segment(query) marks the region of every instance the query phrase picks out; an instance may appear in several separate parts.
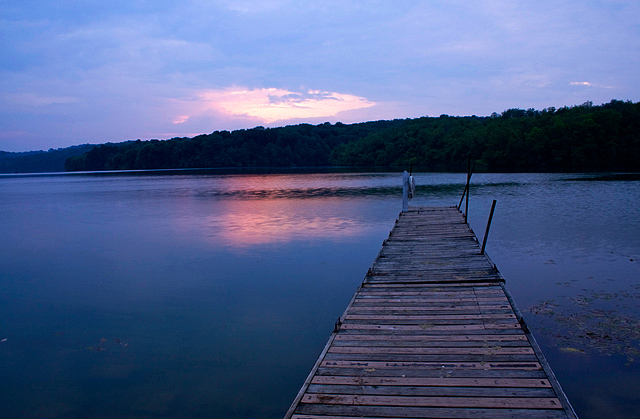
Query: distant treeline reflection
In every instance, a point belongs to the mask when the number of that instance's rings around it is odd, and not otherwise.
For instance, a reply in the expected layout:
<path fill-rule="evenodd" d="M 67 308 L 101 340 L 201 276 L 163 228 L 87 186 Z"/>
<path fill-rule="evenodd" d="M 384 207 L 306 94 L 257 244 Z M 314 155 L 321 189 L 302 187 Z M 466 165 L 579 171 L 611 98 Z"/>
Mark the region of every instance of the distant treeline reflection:
<path fill-rule="evenodd" d="M 361 123 L 357 124 L 327 123 L 316 125 L 302 124 L 277 128 L 257 127 L 253 129 L 215 132 L 190 138 L 174 138 L 166 141 L 152 140 L 100 145 L 83 154 L 67 158 L 65 165 L 67 171 L 133 170 L 150 169 L 228 167 L 303 167 L 336 166 L 419 167 L 423 170 L 465 170 L 469 154 L 477 162 L 479 171 L 640 171 L 640 103 L 613 100 L 599 107 L 587 102 L 579 106 L 536 110 L 511 109 L 488 117 L 456 117 L 446 116 Z"/>

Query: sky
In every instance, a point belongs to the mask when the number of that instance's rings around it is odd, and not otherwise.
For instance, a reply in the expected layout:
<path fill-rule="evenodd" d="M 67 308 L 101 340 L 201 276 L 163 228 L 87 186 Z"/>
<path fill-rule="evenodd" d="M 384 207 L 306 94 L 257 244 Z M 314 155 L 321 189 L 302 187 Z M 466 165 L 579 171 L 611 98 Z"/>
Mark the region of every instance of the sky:
<path fill-rule="evenodd" d="M 384 0 L 183 0 L 179 2 L 159 0 L 115 0 L 95 2 L 83 0 L 0 0 L 0 151 L 25 151 L 140 139 L 164 139 L 259 126 L 272 127 L 303 123 L 347 123 L 448 114 L 485 116 L 511 108 L 536 109 L 578 105 L 590 100 L 597 105 L 614 99 L 640 101 L 640 4 L 637 0 L 531 1 L 507 0 L 468 1 Z"/>

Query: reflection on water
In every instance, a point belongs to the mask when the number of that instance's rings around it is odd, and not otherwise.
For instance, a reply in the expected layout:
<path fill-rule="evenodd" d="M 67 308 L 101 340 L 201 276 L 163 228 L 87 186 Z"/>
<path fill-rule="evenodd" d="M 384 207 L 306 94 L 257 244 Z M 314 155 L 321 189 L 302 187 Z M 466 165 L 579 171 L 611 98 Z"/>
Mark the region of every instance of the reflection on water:
<path fill-rule="evenodd" d="M 332 239 L 336 240 L 341 237 L 356 236 L 368 228 L 352 218 L 329 214 L 322 216 L 322 206 L 331 205 L 330 201 L 298 203 L 294 211 L 290 202 L 281 200 L 274 201 L 255 201 L 235 202 L 226 206 L 227 212 L 210 216 L 206 225 L 209 229 L 211 239 L 225 246 L 244 247 L 261 244 L 289 242 L 295 240 Z"/>
<path fill-rule="evenodd" d="M 221 190 L 210 190 L 202 193 L 202 197 L 214 197 L 229 198 L 252 199 L 307 198 L 353 197 L 358 196 L 368 197 L 375 196 L 397 196 L 399 191 L 401 191 L 401 187 L 335 187 L 333 188 L 321 187 L 315 188 L 272 189 Z"/>
<path fill-rule="evenodd" d="M 58 176 L 0 176 L 0 338 L 0 401 L 6 418 L 144 418 L 148 417 L 233 418 L 281 418 L 325 343 L 336 317 L 340 316 L 387 235 L 401 207 L 400 173 L 235 173 L 182 171 Z M 637 294 L 640 253 L 640 189 L 635 181 L 581 182 L 590 175 L 517 174 L 476 174 L 471 188 L 470 223 L 481 238 L 493 198 L 499 200 L 487 247 L 581 418 L 631 418 L 640 406 L 640 364 L 634 355 L 638 343 L 633 334 L 624 334 L 624 321 L 633 326 L 640 315 Z M 412 205 L 456 205 L 464 188 L 465 174 L 417 173 L 418 190 Z M 625 352 L 609 350 L 607 336 L 622 341 Z M 617 319 L 615 333 L 605 320 Z"/>

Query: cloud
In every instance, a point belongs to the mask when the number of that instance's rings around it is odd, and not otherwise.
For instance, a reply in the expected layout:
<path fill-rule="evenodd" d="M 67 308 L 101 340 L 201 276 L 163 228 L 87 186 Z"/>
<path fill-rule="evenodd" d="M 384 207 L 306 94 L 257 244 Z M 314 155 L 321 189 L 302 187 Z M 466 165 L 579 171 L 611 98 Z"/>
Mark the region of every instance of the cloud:
<path fill-rule="evenodd" d="M 273 88 L 251 89 L 233 87 L 219 90 L 207 90 L 199 93 L 196 106 L 201 108 L 201 111 L 215 110 L 226 115 L 255 118 L 267 123 L 285 120 L 335 116 L 341 112 L 373 107 L 376 103 L 354 95 L 331 92 L 309 90 L 305 92 L 294 92 L 284 89 Z"/>
<path fill-rule="evenodd" d="M 285 6 L 285 2 L 277 0 L 272 0 L 268 1 L 262 0 L 221 0 L 217 2 L 220 7 L 236 12 L 243 13 L 262 13 L 280 9 Z"/>
<path fill-rule="evenodd" d="M 570 85 L 573 86 L 584 86 L 600 88 L 607 89 L 613 89 L 614 87 L 615 86 L 606 85 L 596 84 L 589 82 L 583 81 L 585 82 L 571 82 Z"/>
<path fill-rule="evenodd" d="M 190 116 L 186 115 L 181 115 L 175 117 L 172 122 L 174 124 L 180 124 L 185 123 L 188 119 L 189 121 Z"/>

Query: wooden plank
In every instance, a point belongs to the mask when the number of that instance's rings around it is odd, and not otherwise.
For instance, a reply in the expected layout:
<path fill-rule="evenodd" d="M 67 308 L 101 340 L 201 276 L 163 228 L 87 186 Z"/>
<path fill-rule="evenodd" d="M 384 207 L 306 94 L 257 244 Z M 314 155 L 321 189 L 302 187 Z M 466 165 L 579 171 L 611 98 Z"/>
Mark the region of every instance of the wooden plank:
<path fill-rule="evenodd" d="M 466 387 L 552 387 L 548 379 L 490 378 L 424 378 L 402 377 L 355 377 L 333 376 L 317 376 L 312 379 L 311 384 L 360 385 L 409 386 Z"/>
<path fill-rule="evenodd" d="M 351 411 L 359 416 L 346 416 L 322 415 L 299 413 L 293 414 L 292 419 L 398 419 L 412 418 L 433 419 L 453 418 L 462 419 L 476 419 L 481 418 L 504 419 L 540 419 L 540 411 L 503 409 L 499 410 L 491 409 L 465 409 L 461 413 L 460 409 L 426 408 L 389 408 L 385 409 L 375 408 L 368 408 L 368 416 L 359 415 L 359 413 L 365 413 L 365 409 L 353 407 Z M 549 419 L 554 419 L 566 417 L 562 412 L 555 410 L 544 411 L 544 418 Z M 304 405 L 307 410 L 313 405 Z M 328 406 L 328 410 L 336 406 Z M 393 414 L 399 414 L 404 416 L 401 417 Z"/>
<path fill-rule="evenodd" d="M 360 319 L 346 318 L 343 324 L 358 325 L 365 325 L 369 324 L 378 325 L 382 325 L 404 326 L 417 325 L 423 328 L 433 327 L 437 325 L 445 326 L 446 325 L 483 325 L 490 321 L 496 324 L 514 323 L 514 318 L 484 318 L 480 316 L 474 318 L 460 319 L 441 319 L 437 317 L 423 317 L 407 315 L 408 316 L 392 316 L 401 318 L 397 319 L 376 318 L 375 316 L 359 316 L 362 317 L 369 317 Z"/>
<path fill-rule="evenodd" d="M 409 397 L 399 396 L 342 395 L 338 394 L 315 394 L 311 393 L 304 396 L 301 402 L 306 403 L 336 404 L 347 405 L 392 406 L 450 407 L 471 408 L 516 408 L 539 409 L 562 409 L 562 406 L 558 398 L 526 398 L 506 397 L 502 398 L 492 397 L 435 397 L 413 396 Z"/>
<path fill-rule="evenodd" d="M 446 418 L 465 419 L 484 419 L 488 418 L 495 419 L 552 419 L 567 418 L 566 412 L 559 410 L 509 409 L 452 408 L 418 407 L 359 406 L 328 405 L 310 404 L 301 404 L 297 412 L 298 418 L 310 418 L 309 414 L 321 415 L 320 418 L 346 419 L 350 418 L 399 419 L 409 418 L 414 419 L 442 419 Z"/>
<path fill-rule="evenodd" d="M 410 284 L 364 284 L 362 289 L 366 290 L 371 289 L 388 288 L 392 288 L 399 289 L 405 287 L 409 290 L 420 289 L 426 290 L 437 289 L 444 290 L 448 287 L 452 290 L 461 289 L 478 289 L 482 288 L 486 289 L 493 288 L 497 287 L 498 285 L 491 283 L 476 283 L 472 284 L 466 283 L 450 284 L 446 285 L 446 288 L 443 286 L 438 284 L 423 284 L 418 287 Z"/>
<path fill-rule="evenodd" d="M 437 303 L 461 303 L 465 302 L 476 303 L 489 302 L 493 303 L 498 302 L 508 302 L 507 298 L 503 296 L 496 296 L 492 297 L 471 297 L 431 298 L 359 298 L 361 297 L 356 298 L 355 303 L 376 305 L 380 304 L 399 303 L 418 303 L 422 304 Z"/>
<path fill-rule="evenodd" d="M 395 340 L 385 339 L 379 336 L 377 340 L 345 340 L 335 341 L 333 346 L 340 348 L 335 351 L 351 351 L 351 353 L 357 353 L 358 348 L 368 352 L 373 351 L 378 351 L 386 353 L 417 353 L 418 348 L 424 348 L 424 353 L 442 351 L 450 348 L 453 353 L 466 350 L 468 354 L 473 351 L 502 349 L 512 351 L 522 351 L 522 348 L 530 348 L 529 342 L 517 341 L 500 341 L 496 340 L 476 341 L 452 341 L 440 340 L 431 342 L 417 341 Z"/>
<path fill-rule="evenodd" d="M 524 330 L 515 328 L 511 329 L 496 328 L 492 329 L 476 328 L 467 328 L 464 330 L 449 327 L 449 329 L 430 327 L 418 328 L 414 330 L 404 330 L 402 331 L 390 329 L 387 330 L 383 329 L 371 330 L 373 329 L 361 329 L 353 328 L 345 329 L 343 324 L 340 328 L 340 334 L 347 336 L 368 335 L 376 335 L 380 338 L 391 339 L 402 338 L 412 336 L 452 336 L 461 334 L 470 335 L 483 335 L 489 333 L 497 335 L 525 334 Z"/>
<path fill-rule="evenodd" d="M 486 297 L 490 295 L 495 296 L 501 296 L 502 292 L 499 288 L 495 288 L 488 290 L 449 290 L 444 290 L 440 288 L 437 290 L 433 291 L 407 291 L 409 290 L 401 291 L 378 289 L 363 289 L 359 294 L 359 298 L 386 296 L 434 296 L 443 295 L 447 297 L 460 296 L 476 296 L 481 295 Z"/>
<path fill-rule="evenodd" d="M 444 319 L 440 320 L 436 319 L 412 320 L 409 318 L 405 320 L 389 320 L 383 319 L 377 320 L 373 319 L 367 320 L 346 320 L 350 323 L 343 323 L 343 325 L 360 326 L 368 325 L 381 326 L 418 326 L 423 329 L 444 330 L 452 331 L 457 329 L 438 329 L 438 327 L 455 326 L 482 326 L 482 329 L 486 330 L 487 322 L 490 321 L 496 324 L 501 324 L 512 323 L 513 319 L 480 319 L 454 320 Z M 348 330 L 353 332 L 353 329 Z"/>
<path fill-rule="evenodd" d="M 359 386 L 337 385 L 321 385 L 311 384 L 308 389 L 308 393 L 333 394 L 391 395 L 404 396 L 438 396 L 471 397 L 546 397 L 550 398 L 555 397 L 555 393 L 551 387 L 545 388 L 496 387 L 431 387 L 409 386 Z"/>
<path fill-rule="evenodd" d="M 476 325 L 439 325 L 428 323 L 417 325 L 387 325 L 365 324 L 357 324 L 347 323 L 340 326 L 341 330 L 382 330 L 398 332 L 417 331 L 424 331 L 428 330 L 435 331 L 463 331 L 476 330 L 499 329 L 520 329 L 521 327 L 519 323 L 515 322 L 511 322 L 506 324 L 493 323 L 489 324 L 485 323 Z"/>
<path fill-rule="evenodd" d="M 500 278 L 474 277 L 456 277 L 452 278 L 447 276 L 437 277 L 432 276 L 416 277 L 412 277 L 372 276 L 365 279 L 367 284 L 379 284 L 384 285 L 401 283 L 414 284 L 418 285 L 428 283 L 433 284 L 446 285 L 458 283 L 463 283 L 467 284 L 472 283 L 488 283 L 486 282 L 500 283 L 504 281 Z"/>
<path fill-rule="evenodd" d="M 489 361 L 502 361 L 506 362 L 517 361 L 534 361 L 538 358 L 533 354 L 452 354 L 448 353 L 430 354 L 345 354 L 330 352 L 324 358 L 328 360 L 358 360 L 377 361 L 381 360 L 386 361 L 407 362 L 405 361 L 426 362 L 433 361 L 450 362 Z"/>
<path fill-rule="evenodd" d="M 518 354 L 534 354 L 533 348 L 527 347 L 500 347 L 500 346 L 476 348 L 465 347 L 461 348 L 453 347 L 421 347 L 417 348 L 413 347 L 365 347 L 361 346 L 353 347 L 346 347 L 332 346 L 328 352 L 330 353 L 353 354 L 408 354 L 419 355 L 442 354 L 495 355 Z"/>
<path fill-rule="evenodd" d="M 474 307 L 478 309 L 485 306 L 489 308 L 499 307 L 505 309 L 509 309 L 510 307 L 507 302 L 480 301 L 459 302 L 428 302 L 416 302 L 412 303 L 408 302 L 388 303 L 384 303 L 372 304 L 367 301 L 360 301 L 354 302 L 354 307 L 371 309 L 382 308 L 391 309 L 395 308 L 425 310 L 433 309 L 452 308 L 468 309 Z"/>
<path fill-rule="evenodd" d="M 418 362 L 399 362 L 377 361 L 331 361 L 325 360 L 321 363 L 321 367 L 348 368 L 388 369 L 392 368 L 396 369 L 401 368 L 430 369 L 440 370 L 457 368 L 490 370 L 488 369 L 512 369 L 535 370 L 541 370 L 541 365 L 537 362 L 470 362 L 466 363 Z"/>
<path fill-rule="evenodd" d="M 390 312 L 397 311 L 405 313 L 415 313 L 422 312 L 426 313 L 435 312 L 464 312 L 472 310 L 478 314 L 480 311 L 480 305 L 472 303 L 470 304 L 458 304 L 454 305 L 448 304 L 432 304 L 427 306 L 421 305 L 408 305 L 403 306 L 389 305 L 379 305 L 371 306 L 363 303 L 360 303 L 352 307 L 351 313 L 370 311 L 371 312 L 381 311 L 386 312 Z M 506 304 L 497 305 L 487 304 L 482 306 L 483 312 L 493 310 L 503 312 L 514 313 L 510 305 Z"/>
<path fill-rule="evenodd" d="M 453 368 L 429 369 L 403 368 L 394 369 L 356 368 L 343 368 L 339 369 L 332 367 L 321 367 L 316 370 L 315 376 L 336 376 L 359 377 L 386 377 L 395 378 L 399 377 L 412 378 L 434 378 L 438 379 L 447 378 L 479 378 L 494 379 L 499 378 L 526 379 L 544 379 L 548 378 L 544 370 L 530 370 L 512 369 L 507 371 L 490 369 L 457 369 Z M 430 362 L 440 362 L 446 365 L 452 362 L 482 362 L 482 359 L 468 360 L 460 360 L 458 359 L 446 360 L 439 359 L 434 357 Z M 392 361 L 385 359 L 384 362 L 429 362 L 427 361 L 416 361 L 402 360 Z M 374 360 L 367 359 L 363 359 L 359 362 L 374 362 Z M 526 362 L 537 362 L 533 357 Z M 345 361 L 358 362 L 352 360 L 344 359 L 340 361 Z M 523 361 L 509 361 L 502 362 L 521 362 Z M 492 362 L 496 361 L 500 362 L 500 360 L 492 360 Z M 326 360 L 330 362 L 335 360 Z"/>
<path fill-rule="evenodd" d="M 398 340 L 405 341 L 427 341 L 431 342 L 454 341 L 467 342 L 471 341 L 478 342 L 489 342 L 520 341 L 528 342 L 526 335 L 523 333 L 521 334 L 508 334 L 504 335 L 488 334 L 479 334 L 475 335 L 471 334 L 465 335 L 461 334 L 449 335 L 412 335 L 394 336 L 394 341 Z M 373 334 L 364 334 L 354 335 L 340 334 L 335 337 L 335 341 L 346 340 L 361 340 L 365 341 L 370 340 L 380 340 L 382 336 Z"/>
<path fill-rule="evenodd" d="M 495 319 L 515 319 L 515 314 L 511 313 L 506 313 L 502 314 L 488 314 L 482 315 L 478 314 L 468 315 L 463 314 L 453 315 L 417 315 L 413 314 L 401 315 L 364 315 L 350 314 L 345 316 L 345 320 L 413 320 L 417 321 L 438 320 L 472 320 Z"/>

